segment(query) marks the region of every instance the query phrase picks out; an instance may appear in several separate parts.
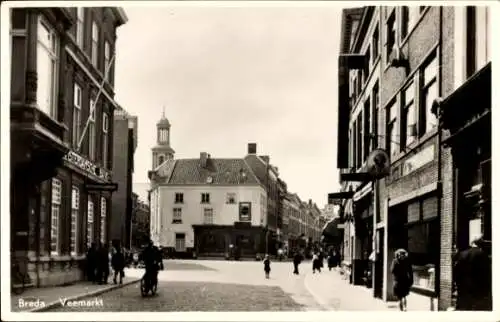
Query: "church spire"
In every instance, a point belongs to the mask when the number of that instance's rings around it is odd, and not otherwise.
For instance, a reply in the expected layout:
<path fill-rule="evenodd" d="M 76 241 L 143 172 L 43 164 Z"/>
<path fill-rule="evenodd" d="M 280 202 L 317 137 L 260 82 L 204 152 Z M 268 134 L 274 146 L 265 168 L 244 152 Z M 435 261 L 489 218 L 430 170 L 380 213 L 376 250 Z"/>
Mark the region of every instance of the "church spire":
<path fill-rule="evenodd" d="M 165 105 L 163 105 L 162 115 L 162 119 L 165 119 L 166 118 L 165 113 Z"/>

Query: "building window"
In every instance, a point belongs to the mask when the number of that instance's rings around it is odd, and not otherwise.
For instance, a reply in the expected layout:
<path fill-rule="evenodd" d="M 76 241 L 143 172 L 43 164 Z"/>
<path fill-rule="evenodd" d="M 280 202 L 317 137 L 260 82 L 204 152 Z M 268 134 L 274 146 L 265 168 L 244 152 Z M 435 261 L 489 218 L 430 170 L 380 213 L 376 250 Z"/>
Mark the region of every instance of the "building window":
<path fill-rule="evenodd" d="M 211 225 L 215 224 L 214 223 L 214 218 L 213 209 L 211 208 L 204 208 L 204 224 Z"/>
<path fill-rule="evenodd" d="M 377 25 L 372 36 L 372 57 L 373 63 L 376 61 L 379 56 L 380 51 L 379 50 L 379 29 L 378 25 Z"/>
<path fill-rule="evenodd" d="M 106 71 L 108 71 L 108 75 L 110 74 L 111 66 L 109 66 L 111 61 L 111 50 L 110 43 L 107 41 L 105 41 L 104 46 L 104 60 Z M 109 80 L 109 75 L 108 78 L 108 82 Z"/>
<path fill-rule="evenodd" d="M 79 190 L 76 186 L 72 188 L 71 211 L 71 222 L 70 245 L 70 250 L 72 255 L 76 255 L 78 250 L 77 246 L 78 226 L 78 219 L 79 211 L 80 197 Z"/>
<path fill-rule="evenodd" d="M 89 196 L 88 204 L 87 219 L 87 243 L 90 247 L 91 244 L 94 240 L 94 204 L 92 200 L 90 200 L 91 197 Z"/>
<path fill-rule="evenodd" d="M 357 168 L 361 167 L 363 159 L 363 130 L 362 117 L 362 113 L 359 113 L 358 117 L 357 118 L 357 146 L 356 155 L 357 159 L 356 164 L 356 168 Z"/>
<path fill-rule="evenodd" d="M 466 28 L 467 36 L 466 48 L 467 52 L 466 55 L 467 59 L 466 66 L 467 77 L 471 76 L 485 65 L 491 60 L 490 55 L 491 48 L 490 41 L 490 11 L 488 7 L 484 6 L 467 6 L 466 13 L 467 24 Z"/>
<path fill-rule="evenodd" d="M 182 222 L 182 208 L 174 208 L 173 211 L 173 218 L 172 223 L 175 224 L 181 224 Z"/>
<path fill-rule="evenodd" d="M 78 7 L 77 10 L 77 14 L 76 33 L 76 37 L 77 45 L 82 48 L 83 48 L 84 44 L 84 8 L 82 7 Z"/>
<path fill-rule="evenodd" d="M 364 104 L 364 132 L 363 130 L 364 135 L 363 140 L 364 140 L 363 147 L 364 160 L 366 160 L 367 159 L 370 152 L 371 127 L 371 123 L 372 119 L 370 113 L 371 115 L 370 104 L 370 98 L 367 98 L 367 99 Z"/>
<path fill-rule="evenodd" d="M 80 86 L 79 85 L 75 83 L 74 85 L 73 102 L 74 100 L 73 107 L 73 119 L 72 130 L 73 146 L 76 148 L 79 142 L 80 137 L 81 119 L 82 94 L 82 90 Z"/>
<path fill-rule="evenodd" d="M 415 99 L 414 101 L 415 93 L 415 87 L 412 81 L 409 86 L 403 91 L 403 137 L 405 138 L 405 142 L 404 146 L 409 146 L 415 141 L 417 129 L 416 128 L 416 118 Z"/>
<path fill-rule="evenodd" d="M 107 242 L 106 237 L 106 228 L 107 206 L 107 200 L 103 197 L 101 197 L 101 205 L 100 226 L 100 238 L 103 243 L 105 243 Z"/>
<path fill-rule="evenodd" d="M 210 203 L 210 194 L 208 193 L 202 193 L 201 196 L 201 203 Z"/>
<path fill-rule="evenodd" d="M 365 56 L 366 58 L 363 71 L 364 79 L 364 83 L 366 83 L 367 82 L 369 78 L 372 65 L 371 56 L 371 48 L 369 45 L 365 53 Z"/>
<path fill-rule="evenodd" d="M 358 125 L 356 120 L 355 118 L 353 125 L 353 130 L 352 134 L 353 144 L 352 143 L 353 151 L 353 167 L 356 168 L 358 167 L 357 148 L 357 147 L 359 143 L 357 141 L 358 137 L 357 132 L 358 134 Z"/>
<path fill-rule="evenodd" d="M 354 156 L 354 149 L 353 130 L 351 127 L 349 130 L 349 138 L 348 136 L 349 144 L 349 152 L 348 150 L 349 156 L 349 167 L 354 167 L 354 159 L 353 154 Z"/>
<path fill-rule="evenodd" d="M 374 86 L 372 92 L 372 127 L 371 131 L 372 135 L 372 150 L 378 148 L 379 135 L 378 134 L 378 123 L 379 95 L 379 88 L 378 81 L 377 81 Z"/>
<path fill-rule="evenodd" d="M 61 205 L 62 185 L 60 179 L 52 178 L 52 185 L 51 200 L 52 198 L 51 207 L 51 255 L 57 255 L 60 253 L 59 234 L 59 222 Z"/>
<path fill-rule="evenodd" d="M 227 193 L 226 199 L 226 203 L 229 204 L 235 204 L 236 202 L 236 193 Z"/>
<path fill-rule="evenodd" d="M 183 193 L 175 193 L 175 203 L 181 203 L 185 202 L 183 200 Z"/>
<path fill-rule="evenodd" d="M 89 157 L 92 162 L 95 158 L 96 142 L 96 137 L 95 116 L 95 111 L 96 109 L 95 104 L 95 100 L 91 98 L 90 102 L 89 113 L 90 113 L 88 129 L 89 149 Z"/>
<path fill-rule="evenodd" d="M 51 117 L 57 120 L 57 101 L 58 63 L 58 52 L 59 41 L 56 32 L 48 25 L 44 19 L 40 15 L 38 22 L 37 47 L 37 104 L 39 109 Z"/>
<path fill-rule="evenodd" d="M 401 9 L 401 39 L 404 40 L 408 35 L 416 24 L 421 13 L 421 11 L 420 7 L 416 6 L 403 6 Z"/>
<path fill-rule="evenodd" d="M 389 61 L 392 51 L 395 49 L 396 45 L 396 38 L 395 11 L 392 11 L 387 21 L 387 27 L 386 25 L 387 30 L 386 41 L 386 60 Z"/>
<path fill-rule="evenodd" d="M 108 144 L 109 136 L 108 131 L 109 123 L 109 119 L 107 114 L 103 112 L 103 123 L 102 144 L 102 150 L 103 148 L 102 155 L 102 161 L 104 166 L 107 167 L 108 165 L 108 152 L 109 146 L 108 148 L 109 142 Z"/>
<path fill-rule="evenodd" d="M 399 150 L 398 134 L 397 127 L 396 122 L 397 124 L 397 107 L 395 101 L 387 107 L 387 120 L 388 118 L 387 125 L 387 141 L 388 141 L 386 146 L 389 146 L 390 157 L 391 159 L 398 154 Z"/>
<path fill-rule="evenodd" d="M 240 203 L 239 220 L 241 222 L 251 222 L 251 203 L 249 202 L 242 202 Z"/>
<path fill-rule="evenodd" d="M 175 238 L 175 248 L 177 252 L 182 252 L 186 251 L 185 240 L 185 234 L 183 233 L 176 233 Z"/>
<path fill-rule="evenodd" d="M 437 80 L 438 70 L 438 63 L 435 54 L 432 59 L 424 67 L 422 73 L 421 108 L 421 114 L 423 117 L 424 122 L 421 123 L 422 129 L 422 135 L 429 132 L 434 129 L 437 125 L 437 120 L 436 116 L 432 112 L 432 105 L 434 101 L 439 95 L 438 90 L 438 84 Z"/>
<path fill-rule="evenodd" d="M 91 56 L 92 63 L 97 69 L 98 65 L 98 55 L 99 35 L 99 30 L 96 22 L 92 22 L 92 37 Z"/>

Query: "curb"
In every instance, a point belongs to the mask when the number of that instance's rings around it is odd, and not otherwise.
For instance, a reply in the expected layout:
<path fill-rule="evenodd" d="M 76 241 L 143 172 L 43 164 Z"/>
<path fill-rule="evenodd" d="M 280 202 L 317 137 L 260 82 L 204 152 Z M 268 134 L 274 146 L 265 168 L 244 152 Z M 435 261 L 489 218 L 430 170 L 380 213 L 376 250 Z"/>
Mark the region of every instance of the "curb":
<path fill-rule="evenodd" d="M 304 279 L 304 285 L 307 291 L 311 294 L 314 299 L 324 310 L 329 311 L 334 311 L 335 309 L 328 304 L 327 301 L 323 300 L 323 298 L 313 291 L 312 290 L 308 282 L 308 277 L 310 278 L 312 275 L 312 273 L 307 273 Z"/>
<path fill-rule="evenodd" d="M 84 298 L 102 294 L 136 283 L 140 282 L 141 279 L 134 279 L 134 280 L 126 282 L 122 284 L 113 285 L 107 288 L 100 289 L 93 291 L 73 296 L 67 298 L 68 301 L 72 301 L 79 300 Z M 50 303 L 43 307 L 31 309 L 22 313 L 27 313 L 40 312 L 47 311 L 51 309 L 61 307 L 62 305 L 61 301 L 57 300 Z"/>

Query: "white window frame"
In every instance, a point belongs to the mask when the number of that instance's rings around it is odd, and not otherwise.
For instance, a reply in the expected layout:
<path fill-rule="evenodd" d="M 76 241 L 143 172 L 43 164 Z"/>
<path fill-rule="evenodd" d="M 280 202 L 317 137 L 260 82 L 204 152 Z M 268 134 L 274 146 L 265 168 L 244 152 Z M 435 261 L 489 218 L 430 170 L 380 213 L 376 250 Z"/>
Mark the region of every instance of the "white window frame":
<path fill-rule="evenodd" d="M 397 103 L 398 102 L 394 101 L 387 106 L 387 139 L 388 149 L 390 157 L 391 163 L 399 153 L 400 151 L 400 147 L 397 140 L 399 136 L 398 126 L 397 107 Z"/>
<path fill-rule="evenodd" d="M 37 88 L 37 108 L 52 118 L 57 120 L 58 85 L 59 79 L 58 75 L 59 69 L 59 51 L 60 41 L 55 30 L 45 19 L 42 15 L 39 15 L 38 22 L 38 30 L 40 31 L 43 27 L 47 30 L 49 38 L 50 46 L 49 48 L 41 39 L 41 35 L 38 31 L 37 40 L 37 57 L 42 57 L 42 51 L 47 54 L 51 62 L 50 71 L 50 75 L 46 75 L 49 79 L 47 80 L 50 85 L 47 101 L 42 104 L 40 96 L 40 92 L 42 88 L 39 80 Z M 37 73 L 40 81 L 42 74 L 39 69 L 41 64 L 38 60 L 37 65 Z"/>
<path fill-rule="evenodd" d="M 102 155 L 102 162 L 105 168 L 107 168 L 108 163 L 109 137 L 109 132 L 108 134 L 109 128 L 109 118 L 107 113 L 103 113 L 102 142 L 102 150 L 103 148 Z"/>
<path fill-rule="evenodd" d="M 179 204 L 183 204 L 184 202 L 184 193 L 178 192 L 176 192 L 175 195 L 175 203 Z"/>
<path fill-rule="evenodd" d="M 76 39 L 77 45 L 81 48 L 83 48 L 84 44 L 84 28 L 85 12 L 85 8 L 83 7 L 77 7 L 77 13 L 76 34 Z"/>
<path fill-rule="evenodd" d="M 99 39 L 99 28 L 96 22 L 94 20 L 92 23 L 92 34 L 91 55 L 92 66 L 98 67 L 98 59 Z"/>
<path fill-rule="evenodd" d="M 404 121 L 405 131 L 405 146 L 408 147 L 416 141 L 416 136 L 411 135 L 410 129 L 410 125 L 417 126 L 417 113 L 416 98 L 415 100 L 416 94 L 416 86 L 414 81 L 412 81 L 402 90 L 402 100 Z M 411 114 L 412 114 L 413 123 L 409 123 L 409 119 Z M 412 112 L 408 110 L 412 108 Z"/>
<path fill-rule="evenodd" d="M 73 112 L 72 131 L 73 145 L 75 148 L 78 144 L 80 138 L 81 126 L 82 105 L 82 101 L 83 93 L 81 86 L 76 82 L 74 83 L 73 100 Z"/>
<path fill-rule="evenodd" d="M 59 255 L 60 251 L 59 235 L 60 229 L 60 223 L 59 223 L 61 207 L 62 191 L 62 183 L 60 179 L 54 178 L 52 179 L 51 196 L 51 244 L 50 255 Z"/>
<path fill-rule="evenodd" d="M 90 246 L 94 240 L 94 215 L 95 217 L 94 210 L 95 210 L 94 203 L 91 197 L 89 195 L 87 205 L 87 244 L 90 248 Z"/>
<path fill-rule="evenodd" d="M 89 115 L 88 137 L 88 151 L 90 160 L 95 161 L 96 151 L 96 116 L 95 118 L 96 113 L 96 109 L 95 106 L 92 110 L 92 107 L 95 103 L 95 99 L 91 97 L 89 104 L 89 109 L 90 117 Z"/>
<path fill-rule="evenodd" d="M 106 198 L 102 197 L 101 198 L 101 205 L 100 224 L 100 238 L 102 243 L 106 243 L 106 228 L 107 208 L 107 202 Z"/>
<path fill-rule="evenodd" d="M 176 251 L 181 252 L 182 252 L 186 250 L 185 242 L 186 238 L 185 234 L 183 238 L 178 238 L 176 233 L 175 238 L 175 247 Z"/>
<path fill-rule="evenodd" d="M 177 224 L 181 224 L 182 222 L 182 208 L 178 207 L 174 208 L 173 209 L 172 223 Z"/>
<path fill-rule="evenodd" d="M 434 87 L 436 91 L 434 98 L 438 98 L 440 94 L 439 93 L 439 64 L 438 57 L 436 53 L 435 53 L 430 56 L 428 60 L 422 67 L 420 71 L 421 75 L 420 106 L 421 109 L 424 109 L 422 114 L 425 115 L 422 126 L 423 128 L 421 135 L 431 132 L 437 128 L 437 123 L 438 121 L 436 115 L 432 113 L 432 102 L 427 102 L 426 94 L 430 87 Z M 436 68 L 435 71 L 430 78 L 426 76 L 426 69 L 433 64 Z"/>
<path fill-rule="evenodd" d="M 213 225 L 214 223 L 214 212 L 213 208 L 203 208 L 203 223 L 206 225 Z"/>
<path fill-rule="evenodd" d="M 111 67 L 108 67 L 109 64 L 111 59 L 111 46 L 109 41 L 105 41 L 104 44 L 104 66 L 105 70 L 107 67 L 108 71 L 111 71 Z M 108 78 L 108 82 L 110 80 L 109 76 Z"/>
<path fill-rule="evenodd" d="M 71 204 L 71 220 L 70 243 L 70 251 L 71 255 L 76 255 L 78 252 L 78 222 L 80 202 L 80 191 L 78 187 L 74 186 L 72 187 Z"/>
<path fill-rule="evenodd" d="M 201 193 L 201 203 L 204 204 L 210 204 L 210 193 Z"/>

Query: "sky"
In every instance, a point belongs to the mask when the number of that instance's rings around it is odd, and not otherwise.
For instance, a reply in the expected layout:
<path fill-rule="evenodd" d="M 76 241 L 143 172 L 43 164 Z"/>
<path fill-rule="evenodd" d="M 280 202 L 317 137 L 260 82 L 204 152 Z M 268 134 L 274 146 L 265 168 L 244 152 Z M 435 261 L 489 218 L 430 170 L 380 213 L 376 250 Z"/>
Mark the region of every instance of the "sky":
<path fill-rule="evenodd" d="M 135 154 L 134 191 L 145 201 L 149 184 L 147 173 L 151 168 L 151 149 L 156 143 L 156 123 L 161 118 L 163 109 L 171 124 L 171 146 L 176 151 L 175 158 L 198 158 L 201 152 L 209 152 L 213 158 L 237 158 L 246 156 L 248 142 L 257 143 L 257 154 L 270 156 L 272 164 L 278 167 L 280 176 L 287 184 L 289 192 L 296 192 L 303 201 L 311 199 L 321 207 L 327 202 L 327 194 L 339 190 L 336 158 L 337 60 L 339 49 L 341 8 L 330 6 L 321 7 L 188 7 L 124 7 L 130 21 L 118 28 L 117 37 L 115 83 L 116 101 L 131 114 L 138 116 L 138 146 Z"/>

